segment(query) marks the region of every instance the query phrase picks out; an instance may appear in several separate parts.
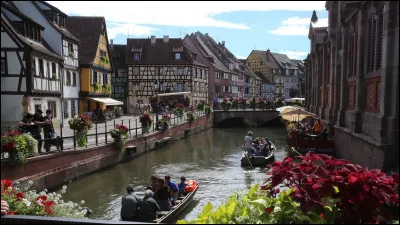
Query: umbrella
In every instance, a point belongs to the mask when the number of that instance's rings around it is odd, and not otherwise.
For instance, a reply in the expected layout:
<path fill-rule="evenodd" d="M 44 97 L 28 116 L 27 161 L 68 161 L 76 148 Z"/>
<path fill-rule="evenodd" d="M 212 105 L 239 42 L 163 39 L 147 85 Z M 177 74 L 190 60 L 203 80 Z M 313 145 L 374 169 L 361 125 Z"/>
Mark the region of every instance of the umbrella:
<path fill-rule="evenodd" d="M 284 111 L 286 112 L 298 109 L 304 109 L 303 107 L 297 106 L 285 106 L 281 107 L 275 109 L 280 112 L 280 114 L 284 113 Z"/>
<path fill-rule="evenodd" d="M 299 121 L 307 117 L 312 116 L 316 116 L 315 114 L 308 112 L 302 109 L 296 109 L 288 112 L 282 113 L 281 114 L 282 118 L 287 120 L 290 121 Z"/>

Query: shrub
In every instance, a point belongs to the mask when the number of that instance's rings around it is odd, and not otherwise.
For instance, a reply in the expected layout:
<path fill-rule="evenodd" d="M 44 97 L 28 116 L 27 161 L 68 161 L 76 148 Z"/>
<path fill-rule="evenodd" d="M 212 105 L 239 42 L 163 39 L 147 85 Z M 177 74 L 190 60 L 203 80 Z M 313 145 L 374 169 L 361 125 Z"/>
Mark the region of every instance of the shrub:
<path fill-rule="evenodd" d="M 12 131 L 6 133 L 1 136 L 1 149 L 2 153 L 7 152 L 9 153 L 9 158 L 8 160 L 11 165 L 17 165 L 24 164 L 28 161 L 28 157 L 32 156 L 34 153 L 38 153 L 38 141 L 32 137 L 29 133 L 22 134 L 17 131 Z"/>

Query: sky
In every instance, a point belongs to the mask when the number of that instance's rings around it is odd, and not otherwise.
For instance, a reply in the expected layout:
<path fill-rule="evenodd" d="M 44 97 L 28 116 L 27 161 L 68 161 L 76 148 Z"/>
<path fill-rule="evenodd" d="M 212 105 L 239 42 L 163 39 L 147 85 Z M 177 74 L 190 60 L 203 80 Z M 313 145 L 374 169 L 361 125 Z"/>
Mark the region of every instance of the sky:
<path fill-rule="evenodd" d="M 208 34 L 218 42 L 225 41 L 225 45 L 238 59 L 244 59 L 248 57 L 252 50 L 265 50 L 269 49 L 273 52 L 286 54 L 290 59 L 305 59 L 310 49 L 310 43 L 308 35 L 310 20 L 313 10 L 317 12 L 319 25 L 328 26 L 328 13 L 325 9 L 325 1 L 298 1 L 294 2 L 284 1 L 280 2 L 266 1 L 233 1 L 229 2 L 209 1 L 184 1 L 180 2 L 168 1 L 163 2 L 155 1 L 140 2 L 134 1 L 121 2 L 117 1 L 99 1 L 95 2 L 85 1 L 47 1 L 70 16 L 105 16 L 108 38 L 113 40 L 113 44 L 126 44 L 128 38 L 147 38 L 153 35 L 160 39 L 166 34 L 171 38 L 184 38 L 186 34 L 198 31 Z"/>

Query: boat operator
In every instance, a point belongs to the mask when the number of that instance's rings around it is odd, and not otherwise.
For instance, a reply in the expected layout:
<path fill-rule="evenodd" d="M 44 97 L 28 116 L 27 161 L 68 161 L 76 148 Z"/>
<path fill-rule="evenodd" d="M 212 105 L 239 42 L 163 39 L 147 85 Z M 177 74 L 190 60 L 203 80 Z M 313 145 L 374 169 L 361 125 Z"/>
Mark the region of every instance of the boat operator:
<path fill-rule="evenodd" d="M 254 149 L 252 143 L 253 137 L 252 139 L 253 134 L 250 130 L 247 135 L 246 137 L 245 135 L 243 147 L 247 152 L 248 156 L 252 156 L 254 153 Z"/>

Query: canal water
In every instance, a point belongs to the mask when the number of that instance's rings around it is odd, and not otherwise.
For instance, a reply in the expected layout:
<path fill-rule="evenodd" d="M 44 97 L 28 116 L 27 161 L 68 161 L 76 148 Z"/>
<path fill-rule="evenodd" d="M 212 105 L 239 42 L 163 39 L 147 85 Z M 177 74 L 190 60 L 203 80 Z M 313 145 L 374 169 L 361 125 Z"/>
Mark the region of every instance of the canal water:
<path fill-rule="evenodd" d="M 146 186 L 150 186 L 150 176 L 154 174 L 161 176 L 170 175 L 173 181 L 178 182 L 183 174 L 188 179 L 195 179 L 201 186 L 195 195 L 191 204 L 179 219 L 191 220 L 196 218 L 201 212 L 205 205 L 210 201 L 216 207 L 225 201 L 227 197 L 237 191 L 248 189 L 254 184 L 262 184 L 266 177 L 267 168 L 248 169 L 240 167 L 240 159 L 242 155 L 241 147 L 245 134 L 251 129 L 255 136 L 269 137 L 272 142 L 276 145 L 277 149 L 275 156 L 276 160 L 282 160 L 287 154 L 286 136 L 284 128 L 229 128 L 222 129 L 214 128 L 174 143 L 169 146 L 143 154 L 134 159 L 84 177 L 67 185 L 67 192 L 64 196 L 64 200 L 78 202 L 84 200 L 86 206 L 93 210 L 93 214 L 89 217 L 95 219 L 120 220 L 121 199 L 126 193 L 127 184 L 133 184 L 137 193 L 142 196 Z"/>

